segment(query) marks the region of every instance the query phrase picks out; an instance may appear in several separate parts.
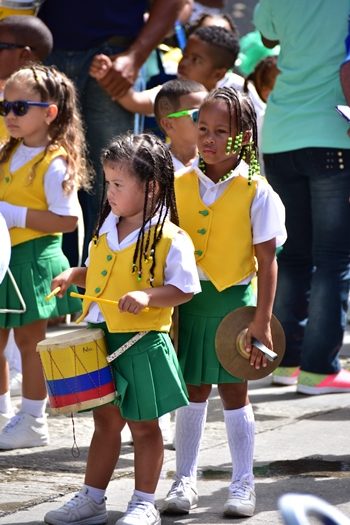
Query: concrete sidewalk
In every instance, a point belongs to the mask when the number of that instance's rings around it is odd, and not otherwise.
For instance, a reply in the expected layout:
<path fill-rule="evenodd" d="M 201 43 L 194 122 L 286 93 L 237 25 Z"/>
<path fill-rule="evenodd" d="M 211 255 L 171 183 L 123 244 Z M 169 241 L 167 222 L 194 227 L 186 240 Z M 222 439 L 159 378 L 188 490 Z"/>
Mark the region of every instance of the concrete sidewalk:
<path fill-rule="evenodd" d="M 227 487 L 230 481 L 230 461 L 221 406 L 217 391 L 213 390 L 209 405 L 208 419 L 200 456 L 198 487 L 200 497 L 199 506 L 187 516 L 175 517 L 163 517 L 162 524 L 226 524 L 231 521 L 253 525 L 267 524 L 271 525 L 284 523 L 277 509 L 278 497 L 288 492 L 310 493 L 323 498 L 337 507 L 350 517 L 350 393 L 315 396 L 304 396 L 296 393 L 294 387 L 271 387 L 269 377 L 250 383 L 250 396 L 254 407 L 256 422 L 255 473 L 256 479 L 257 506 L 255 515 L 251 518 L 230 520 L 222 517 L 222 508 L 227 495 Z M 87 413 L 74 416 L 76 442 L 79 448 L 79 457 L 72 456 L 73 428 L 71 418 L 63 416 L 49 416 L 51 444 L 47 447 L 9 451 L 0 451 L 0 524 L 5 525 L 13 524 L 26 525 L 42 524 L 44 514 L 49 510 L 55 509 L 72 496 L 82 483 L 88 448 L 93 427 L 91 415 Z M 133 489 L 133 449 L 125 437 L 119 464 L 107 492 L 108 524 L 112 525 L 124 512 Z M 157 492 L 159 505 L 169 489 L 175 468 L 175 452 L 167 446 L 163 469 Z M 343 358 L 350 359 L 350 339 L 343 349 Z"/>

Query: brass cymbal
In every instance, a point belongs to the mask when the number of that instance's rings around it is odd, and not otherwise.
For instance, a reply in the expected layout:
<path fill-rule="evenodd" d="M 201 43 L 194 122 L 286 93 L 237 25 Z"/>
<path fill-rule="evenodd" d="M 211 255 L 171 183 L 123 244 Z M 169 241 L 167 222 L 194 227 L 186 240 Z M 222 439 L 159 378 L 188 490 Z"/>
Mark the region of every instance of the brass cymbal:
<path fill-rule="evenodd" d="M 229 313 L 221 322 L 216 333 L 215 344 L 217 356 L 222 366 L 232 375 L 247 380 L 254 380 L 262 378 L 270 374 L 280 363 L 283 357 L 285 349 L 285 337 L 283 329 L 280 323 L 276 317 L 272 315 L 271 324 L 271 332 L 273 344 L 273 352 L 278 356 L 273 360 L 267 360 L 267 367 L 258 369 L 250 365 L 248 355 L 245 351 L 244 347 L 245 333 L 254 316 L 256 308 L 248 306 L 239 308 Z"/>

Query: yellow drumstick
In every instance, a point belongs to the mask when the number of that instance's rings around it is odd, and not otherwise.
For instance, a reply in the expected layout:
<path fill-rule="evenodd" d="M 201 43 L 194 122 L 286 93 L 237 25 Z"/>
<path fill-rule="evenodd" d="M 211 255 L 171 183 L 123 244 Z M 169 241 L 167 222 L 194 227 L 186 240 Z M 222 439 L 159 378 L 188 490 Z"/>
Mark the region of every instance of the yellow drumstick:
<path fill-rule="evenodd" d="M 47 301 L 51 300 L 54 296 L 58 294 L 61 289 L 61 288 L 62 287 L 58 286 L 52 290 L 46 297 L 45 295 L 45 300 Z"/>
<path fill-rule="evenodd" d="M 73 297 L 75 297 L 83 299 L 87 299 L 91 300 L 95 302 L 99 302 L 109 304 L 118 305 L 118 301 L 114 300 L 111 300 L 97 297 L 84 294 L 80 294 L 75 292 L 70 292 L 70 296 Z M 146 311 L 150 308 L 146 307 L 148 308 L 144 308 L 143 311 Z"/>

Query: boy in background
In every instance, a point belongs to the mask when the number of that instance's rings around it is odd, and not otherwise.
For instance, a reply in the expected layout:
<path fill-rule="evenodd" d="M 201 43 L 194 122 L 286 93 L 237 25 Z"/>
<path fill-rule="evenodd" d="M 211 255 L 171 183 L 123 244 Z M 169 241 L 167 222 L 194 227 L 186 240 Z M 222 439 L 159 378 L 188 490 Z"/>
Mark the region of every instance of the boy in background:
<path fill-rule="evenodd" d="M 186 167 L 198 165 L 197 134 L 196 121 L 198 114 L 198 109 L 204 99 L 207 95 L 207 90 L 203 85 L 195 81 L 183 79 L 175 79 L 167 82 L 162 86 L 155 99 L 154 106 L 154 112 L 158 125 L 169 140 L 169 149 L 172 156 L 175 171 Z"/>

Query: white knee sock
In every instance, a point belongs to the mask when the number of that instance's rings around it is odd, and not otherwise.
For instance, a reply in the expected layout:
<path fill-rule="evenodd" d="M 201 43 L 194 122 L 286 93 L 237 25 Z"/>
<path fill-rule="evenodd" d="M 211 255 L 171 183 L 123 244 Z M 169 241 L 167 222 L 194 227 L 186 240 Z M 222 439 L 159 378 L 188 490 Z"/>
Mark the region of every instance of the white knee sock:
<path fill-rule="evenodd" d="M 100 489 L 86 485 L 85 483 L 83 487 L 84 488 L 88 490 L 88 495 L 97 503 L 102 503 L 102 502 L 104 499 L 106 490 Z"/>
<path fill-rule="evenodd" d="M 254 484 L 253 467 L 254 442 L 255 426 L 254 414 L 251 403 L 239 409 L 233 410 L 224 410 L 224 415 L 232 464 L 232 482 L 246 480 L 252 485 Z"/>
<path fill-rule="evenodd" d="M 175 439 L 176 445 L 176 469 L 178 477 L 186 476 L 196 480 L 198 458 L 201 440 L 206 420 L 208 402 L 196 403 L 191 402 L 188 406 L 179 408 L 176 412 L 176 435 Z"/>
<path fill-rule="evenodd" d="M 4 394 L 0 395 L 0 413 L 11 415 L 14 414 L 11 402 L 10 390 Z"/>
<path fill-rule="evenodd" d="M 47 400 L 46 398 L 42 400 L 34 400 L 23 397 L 22 396 L 21 412 L 23 412 L 31 415 L 36 418 L 40 418 L 44 417 L 46 408 Z"/>

